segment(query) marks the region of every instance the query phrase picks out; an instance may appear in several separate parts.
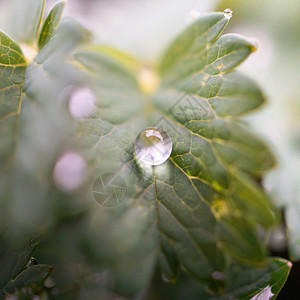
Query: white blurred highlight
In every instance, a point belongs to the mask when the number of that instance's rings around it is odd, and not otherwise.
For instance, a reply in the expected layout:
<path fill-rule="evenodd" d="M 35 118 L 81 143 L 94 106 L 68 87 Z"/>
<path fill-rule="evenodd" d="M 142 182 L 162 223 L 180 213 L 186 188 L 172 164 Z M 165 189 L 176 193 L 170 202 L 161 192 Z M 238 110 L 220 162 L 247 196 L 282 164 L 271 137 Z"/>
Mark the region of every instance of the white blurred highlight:
<path fill-rule="evenodd" d="M 185 15 L 184 19 L 186 24 L 190 24 L 191 23 L 200 17 L 201 15 L 200 11 L 196 10 L 192 10 L 187 14 Z"/>
<path fill-rule="evenodd" d="M 268 300 L 272 298 L 272 297 L 276 294 L 272 293 L 271 286 L 269 285 L 267 286 L 258 294 L 252 297 L 250 300 Z"/>
<path fill-rule="evenodd" d="M 79 187 L 83 182 L 86 176 L 87 166 L 85 160 L 78 154 L 74 152 L 67 152 L 58 159 L 55 165 L 53 172 L 53 178 L 56 185 L 59 189 L 65 192 L 71 192 Z"/>
<path fill-rule="evenodd" d="M 184 16 L 191 10 L 198 11 L 204 13 L 211 11 L 218 0 L 188 0 L 140 1 L 133 0 L 99 1 L 88 1 L 92 4 L 87 6 L 86 1 L 73 0 L 68 2 L 65 12 L 65 16 L 71 16 L 93 32 L 97 41 L 110 44 L 139 57 L 143 60 L 151 61 L 156 58 L 160 57 L 163 50 L 176 35 L 184 29 L 186 25 Z"/>
<path fill-rule="evenodd" d="M 72 93 L 72 94 L 69 101 L 69 109 L 70 113 L 75 119 L 79 119 L 88 117 L 92 114 L 96 107 L 95 102 L 96 104 L 96 97 L 92 90 L 91 90 L 87 88 L 81 88 L 76 90 Z"/>

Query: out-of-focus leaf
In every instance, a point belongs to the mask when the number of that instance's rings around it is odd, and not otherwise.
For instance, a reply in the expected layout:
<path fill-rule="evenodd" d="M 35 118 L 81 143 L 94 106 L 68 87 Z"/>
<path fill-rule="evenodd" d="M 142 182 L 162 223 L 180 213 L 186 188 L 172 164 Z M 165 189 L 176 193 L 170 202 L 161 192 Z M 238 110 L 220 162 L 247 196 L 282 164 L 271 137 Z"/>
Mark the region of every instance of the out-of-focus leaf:
<path fill-rule="evenodd" d="M 57 61 L 67 57 L 75 48 L 82 44 L 89 41 L 90 36 L 90 32 L 74 20 L 69 18 L 64 18 L 59 24 L 56 31 L 52 38 L 48 41 L 47 46 L 40 50 L 35 59 L 36 63 L 40 65 L 44 64 L 46 60 L 48 60 L 47 67 L 54 71 L 56 71 Z M 51 62 L 52 60 L 55 64 L 51 66 Z M 71 77 L 72 73 L 68 75 Z"/>
<path fill-rule="evenodd" d="M 44 10 L 45 0 L 24 0 L 20 1 L 14 1 L 13 5 L 15 17 L 11 19 L 12 23 L 11 30 L 14 35 L 13 37 L 17 40 L 21 42 L 33 45 L 36 41 L 39 32 Z"/>
<path fill-rule="evenodd" d="M 14 245 L 6 248 L 4 253 L 0 260 L 0 288 L 7 284 L 8 280 L 15 279 L 18 274 L 23 271 L 31 257 L 33 256 L 39 244 L 40 238 L 32 238 L 24 244 L 21 242 L 19 246 Z M 16 244 L 18 243 L 20 242 L 16 242 Z"/>
<path fill-rule="evenodd" d="M 3 290 L 2 295 L 6 293 L 9 294 L 13 293 L 14 291 L 23 287 L 29 287 L 33 285 L 38 285 L 36 286 L 42 287 L 45 280 L 50 274 L 52 272 L 52 268 L 47 265 L 43 265 L 39 264 L 41 265 L 36 265 L 28 268 L 26 269 L 17 276 L 14 280 L 10 282 L 5 286 Z"/>
<path fill-rule="evenodd" d="M 289 244 L 291 259 L 298 260 L 300 259 L 300 236 L 299 232 L 300 224 L 300 208 L 298 203 L 297 203 L 293 205 L 292 201 L 288 207 L 287 206 L 286 216 L 287 220 L 287 224 L 289 231 Z"/>
<path fill-rule="evenodd" d="M 0 194 L 1 210 L 1 223 L 3 227 L 15 231 L 21 230 L 25 231 L 29 229 L 34 231 L 35 226 L 43 224 L 49 224 L 54 220 L 58 210 L 63 208 L 67 201 L 53 201 L 49 199 L 60 199 L 56 191 L 52 193 L 53 187 L 51 179 L 54 163 L 58 156 L 62 154 L 65 145 L 71 143 L 73 126 L 68 113 L 64 104 L 58 102 L 59 97 L 62 91 L 69 85 L 76 85 L 80 80 L 79 71 L 67 61 L 72 51 L 88 40 L 89 36 L 88 31 L 74 21 L 66 19 L 58 25 L 59 31 L 55 31 L 45 47 L 40 51 L 31 63 L 27 64 L 19 46 L 5 35 L 1 33 L 1 66 L 0 93 L 1 97 L 0 116 L 0 155 L 1 167 L 0 182 L 1 190 Z M 69 201 L 69 205 L 77 205 L 79 201 Z"/>
<path fill-rule="evenodd" d="M 225 252 L 247 263 L 264 263 L 265 247 L 257 233 L 257 224 L 267 228 L 274 224 L 277 212 L 262 189 L 257 185 L 253 177 L 260 175 L 273 166 L 274 158 L 266 144 L 235 117 L 259 106 L 265 99 L 253 81 L 233 70 L 254 50 L 254 46 L 243 37 L 229 34 L 219 37 L 229 20 L 223 13 L 216 13 L 200 18 L 178 37 L 166 52 L 161 63 L 159 88 L 148 94 L 144 93 L 143 86 L 152 86 L 156 76 L 141 72 L 138 76 L 119 59 L 115 59 L 115 53 L 94 48 L 76 54 L 75 58 L 89 71 L 93 90 L 100 97 L 92 117 L 79 121 L 79 134 L 83 139 L 96 177 L 109 172 L 114 172 L 126 179 L 127 189 L 124 203 L 111 211 L 95 209 L 91 225 L 93 244 L 91 253 L 112 266 L 115 274 L 113 285 L 128 296 L 134 294 L 146 285 L 153 271 L 154 263 L 159 258 L 163 276 L 169 280 L 175 280 L 181 265 L 193 276 L 215 291 L 220 291 L 219 283 L 212 275 L 214 271 L 222 272 L 225 268 Z M 164 128 L 173 141 L 173 152 L 167 162 L 160 166 L 148 167 L 142 165 L 134 156 L 134 141 L 140 130 L 149 126 Z M 234 224 L 239 219 L 240 228 Z"/>
<path fill-rule="evenodd" d="M 29 262 L 31 258 L 35 253 L 40 241 L 40 237 L 32 237 L 24 244 L 21 238 L 19 240 L 12 243 L 9 240 L 5 246 L 5 251 L 0 258 L 0 297 L 2 297 L 6 294 L 10 294 L 14 292 L 14 291 L 23 287 L 29 288 L 34 284 L 42 287 L 44 281 L 51 271 L 51 267 L 44 265 L 39 265 L 29 266 Z"/>
<path fill-rule="evenodd" d="M 44 231 L 60 217 L 66 213 L 70 214 L 75 211 L 81 211 L 83 205 L 80 197 L 73 197 L 70 201 L 70 195 L 64 195 L 54 188 L 52 180 L 52 174 L 55 161 L 72 142 L 73 122 L 70 118 L 64 103 L 59 102 L 62 91 L 69 85 L 76 85 L 81 81 L 79 72 L 68 60 L 71 52 L 89 39 L 89 32 L 74 21 L 66 19 L 62 21 L 46 40 L 43 48 L 31 62 L 27 62 L 19 46 L 6 35 L 1 32 L 0 47 L 0 102 L 0 159 L 1 163 L 0 174 L 0 186 L 1 222 L 0 235 L 4 232 L 1 247 L 1 262 L 0 267 L 1 297 L 7 293 L 12 294 L 29 289 L 32 293 L 41 288 L 43 281 L 51 271 L 51 267 L 44 265 L 39 265 L 24 269 L 35 249 L 34 240 L 25 249 L 16 247 L 15 243 L 23 245 L 24 237 L 21 233 Z M 26 40 L 32 47 L 33 41 Z M 31 8 L 36 8 L 37 0 Z M 38 43 L 36 34 L 34 43 Z M 25 40 L 21 38 L 18 42 Z"/>
<path fill-rule="evenodd" d="M 108 45 L 102 44 L 104 45 L 93 45 L 89 46 L 89 49 L 94 51 L 108 54 L 109 56 L 113 58 L 121 64 L 125 66 L 133 72 L 138 72 L 141 67 L 141 63 L 134 57 L 129 54 Z"/>
<path fill-rule="evenodd" d="M 0 149 L 0 156 L 1 168 L 5 167 L 14 152 L 15 141 L 14 138 L 18 131 L 18 118 L 21 106 L 22 86 L 25 79 L 25 73 L 27 64 L 22 52 L 18 45 L 9 38 L 8 36 L 1 32 L 0 35 L 0 97 L 1 101 L 0 114 L 0 134 L 1 138 Z M 8 102 L 4 100 L 8 98 Z"/>
<path fill-rule="evenodd" d="M 62 15 L 65 4 L 65 2 L 61 2 L 57 4 L 56 4 L 50 12 L 44 23 L 40 33 L 39 40 L 39 49 L 43 48 L 49 41 L 53 35 L 53 33 L 55 29 L 58 25 Z"/>

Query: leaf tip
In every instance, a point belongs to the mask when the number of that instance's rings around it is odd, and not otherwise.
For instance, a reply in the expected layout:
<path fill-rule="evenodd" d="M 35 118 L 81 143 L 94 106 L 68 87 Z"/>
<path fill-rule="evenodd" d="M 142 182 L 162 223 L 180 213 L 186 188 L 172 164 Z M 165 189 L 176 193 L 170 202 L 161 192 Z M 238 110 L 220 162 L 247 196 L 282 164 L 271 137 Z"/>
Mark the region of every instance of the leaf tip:
<path fill-rule="evenodd" d="M 249 39 L 250 49 L 250 51 L 251 53 L 257 51 L 259 47 L 259 44 L 257 39 L 251 38 L 253 39 Z"/>

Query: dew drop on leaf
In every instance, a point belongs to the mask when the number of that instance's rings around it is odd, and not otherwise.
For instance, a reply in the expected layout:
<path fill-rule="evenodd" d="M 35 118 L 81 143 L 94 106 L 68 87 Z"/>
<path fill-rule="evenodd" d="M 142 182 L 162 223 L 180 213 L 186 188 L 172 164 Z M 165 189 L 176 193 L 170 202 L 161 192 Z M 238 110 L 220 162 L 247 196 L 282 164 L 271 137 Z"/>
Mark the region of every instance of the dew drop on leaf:
<path fill-rule="evenodd" d="M 142 130 L 138 135 L 135 142 L 135 152 L 137 159 L 143 163 L 150 165 L 159 165 L 165 162 L 169 157 L 172 151 L 172 142 L 170 138 L 166 132 L 161 129 L 154 127 L 149 127 Z"/>
<path fill-rule="evenodd" d="M 233 15 L 233 11 L 229 8 L 226 8 L 224 11 L 224 15 L 225 17 L 230 19 Z"/>

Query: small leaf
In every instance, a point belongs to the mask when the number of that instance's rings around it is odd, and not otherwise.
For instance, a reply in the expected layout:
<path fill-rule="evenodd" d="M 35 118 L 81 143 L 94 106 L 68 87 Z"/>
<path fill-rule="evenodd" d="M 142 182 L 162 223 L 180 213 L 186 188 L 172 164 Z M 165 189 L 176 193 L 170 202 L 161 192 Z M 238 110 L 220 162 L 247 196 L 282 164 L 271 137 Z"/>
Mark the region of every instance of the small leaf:
<path fill-rule="evenodd" d="M 10 246 L 6 245 L 5 252 L 1 258 L 0 263 L 0 289 L 4 289 L 10 281 L 13 281 L 25 268 L 30 259 L 35 253 L 40 241 L 40 237 L 35 237 L 28 240 L 25 244 L 23 242 L 14 244 L 16 245 Z M 21 237 L 20 240 L 23 241 L 24 237 Z"/>
<path fill-rule="evenodd" d="M 51 68 L 55 71 L 54 65 L 57 66 L 57 61 L 63 59 L 71 53 L 73 49 L 89 41 L 90 37 L 90 32 L 85 28 L 77 22 L 72 19 L 66 19 L 68 18 L 62 20 L 57 27 L 52 38 L 48 41 L 47 46 L 42 48 L 39 52 L 35 59 L 35 62 L 40 65 L 53 57 L 54 66 Z"/>
<path fill-rule="evenodd" d="M 43 265 L 39 264 L 40 265 L 35 265 L 26 269 L 17 276 L 14 280 L 9 282 L 5 287 L 4 289 L 4 293 L 13 293 L 14 291 L 23 287 L 29 287 L 33 285 L 37 285 L 41 288 L 42 287 L 44 282 L 48 276 L 49 276 L 52 271 L 51 267 L 47 265 Z"/>
<path fill-rule="evenodd" d="M 49 41 L 52 38 L 54 30 L 55 30 L 59 23 L 65 6 L 65 2 L 61 2 L 57 4 L 56 4 L 50 12 L 44 23 L 44 24 L 40 33 L 39 40 L 39 49 L 42 49 Z"/>

